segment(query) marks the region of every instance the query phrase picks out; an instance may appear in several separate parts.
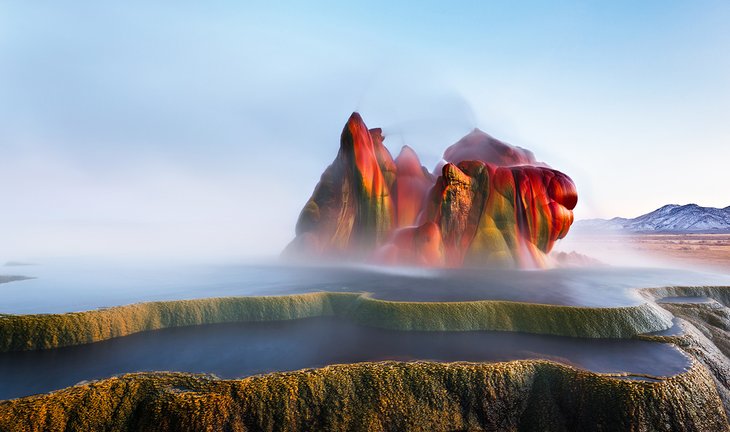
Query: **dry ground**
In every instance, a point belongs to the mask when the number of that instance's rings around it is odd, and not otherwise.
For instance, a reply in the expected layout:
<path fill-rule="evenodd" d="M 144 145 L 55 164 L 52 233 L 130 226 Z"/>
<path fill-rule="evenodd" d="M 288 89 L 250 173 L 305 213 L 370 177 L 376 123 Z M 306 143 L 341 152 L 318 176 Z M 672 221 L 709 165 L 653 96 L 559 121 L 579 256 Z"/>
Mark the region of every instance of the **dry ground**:
<path fill-rule="evenodd" d="M 629 236 L 628 243 L 635 249 L 675 260 L 717 268 L 730 269 L 730 234 L 646 234 Z"/>
<path fill-rule="evenodd" d="M 606 262 L 611 263 L 613 258 L 624 256 L 629 257 L 634 256 L 638 259 L 651 258 L 679 265 L 699 266 L 724 272 L 730 272 L 730 233 L 714 234 L 601 234 L 571 233 L 562 249 L 566 251 L 573 249 L 579 252 Z M 624 259 L 630 262 L 632 258 Z"/>

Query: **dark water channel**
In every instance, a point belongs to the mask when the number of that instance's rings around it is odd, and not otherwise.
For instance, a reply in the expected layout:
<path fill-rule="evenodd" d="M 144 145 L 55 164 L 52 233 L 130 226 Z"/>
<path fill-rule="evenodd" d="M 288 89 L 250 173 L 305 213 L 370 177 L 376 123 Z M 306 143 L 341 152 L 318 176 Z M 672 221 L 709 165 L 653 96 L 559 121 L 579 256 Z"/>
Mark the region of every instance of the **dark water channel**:
<path fill-rule="evenodd" d="M 130 372 L 145 371 L 175 371 L 212 373 L 222 378 L 236 378 L 274 371 L 287 371 L 333 364 L 387 360 L 422 360 L 492 362 L 519 359 L 550 359 L 597 372 L 624 372 L 662 376 L 670 376 L 686 370 L 690 364 L 688 358 L 672 345 L 637 340 L 587 339 L 504 332 L 412 332 L 386 330 L 360 326 L 347 321 L 334 318 L 314 318 L 284 322 L 224 324 L 157 330 L 87 345 L 50 350 L 0 354 L 0 399 L 13 398 L 60 389 L 85 380 L 92 380 Z"/>

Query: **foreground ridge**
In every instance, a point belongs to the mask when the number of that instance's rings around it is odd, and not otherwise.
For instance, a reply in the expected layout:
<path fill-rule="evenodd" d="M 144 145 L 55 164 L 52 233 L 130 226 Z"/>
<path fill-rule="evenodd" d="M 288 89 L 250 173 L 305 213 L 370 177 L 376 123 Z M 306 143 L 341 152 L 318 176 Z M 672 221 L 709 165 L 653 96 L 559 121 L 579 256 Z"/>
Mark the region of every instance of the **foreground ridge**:
<path fill-rule="evenodd" d="M 688 372 L 660 381 L 631 381 L 578 370 L 552 362 L 522 360 L 504 363 L 477 363 L 387 362 L 329 366 L 324 368 L 263 375 L 237 380 L 221 380 L 208 376 L 173 373 L 131 374 L 82 385 L 45 395 L 0 402 L 0 429 L 8 431 L 134 430 L 139 431 L 222 430 L 285 430 L 290 431 L 323 430 L 339 431 L 352 430 L 372 431 L 399 430 L 433 431 L 472 430 L 510 431 L 515 430 L 673 430 L 679 424 L 686 431 L 724 431 L 730 429 L 712 380 L 704 368 L 696 363 Z"/>

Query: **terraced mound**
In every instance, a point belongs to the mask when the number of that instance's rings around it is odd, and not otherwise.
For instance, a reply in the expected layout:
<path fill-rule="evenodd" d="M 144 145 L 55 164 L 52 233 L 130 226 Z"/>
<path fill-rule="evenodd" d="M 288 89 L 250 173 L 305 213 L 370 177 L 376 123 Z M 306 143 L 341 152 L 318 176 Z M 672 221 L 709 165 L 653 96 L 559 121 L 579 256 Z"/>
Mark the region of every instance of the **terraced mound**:
<path fill-rule="evenodd" d="M 280 430 L 288 431 L 331 430 L 378 431 L 382 430 L 439 431 L 466 430 L 665 430 L 708 431 L 728 430 L 727 419 L 709 374 L 699 364 L 686 373 L 658 382 L 637 382 L 605 377 L 545 361 L 519 361 L 491 364 L 451 363 L 375 363 L 332 366 L 320 369 L 266 375 L 231 381 L 196 375 L 172 374 L 133 374 L 75 387 L 51 394 L 0 403 L 0 429 L 10 431 L 119 430 L 154 431 L 233 430 L 237 431 Z"/>
<path fill-rule="evenodd" d="M 227 322 L 272 321 L 331 316 L 365 326 L 407 331 L 499 330 L 598 338 L 630 338 L 675 345 L 692 357 L 688 370 L 671 376 L 617 376 L 582 370 L 555 361 L 525 360 L 497 363 L 382 362 L 341 365 L 228 380 L 203 375 L 172 373 L 148 373 L 125 375 L 73 387 L 53 393 L 0 402 L 0 430 L 516 430 L 730 430 L 727 419 L 730 397 L 730 364 L 726 340 L 730 326 L 730 287 L 672 287 L 640 290 L 645 302 L 630 307 L 600 308 L 533 304 L 503 301 L 450 302 L 397 302 L 374 299 L 358 293 L 316 293 L 275 297 L 246 297 L 146 303 L 78 313 L 47 315 L 5 315 L 0 318 L 1 351 L 48 349 L 97 341 L 154 329 Z"/>

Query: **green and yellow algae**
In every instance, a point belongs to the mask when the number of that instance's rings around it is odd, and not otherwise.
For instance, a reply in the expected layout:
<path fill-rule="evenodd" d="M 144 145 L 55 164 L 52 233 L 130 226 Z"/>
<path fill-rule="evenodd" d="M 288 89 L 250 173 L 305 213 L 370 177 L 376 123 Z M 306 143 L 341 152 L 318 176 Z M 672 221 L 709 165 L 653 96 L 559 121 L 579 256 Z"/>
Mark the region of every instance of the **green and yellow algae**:
<path fill-rule="evenodd" d="M 210 376 L 175 373 L 149 373 L 131 374 L 80 385 L 48 394 L 0 402 L 0 431 L 149 430 L 291 430 L 486 430 L 523 431 L 542 430 L 729 431 L 727 412 L 730 393 L 726 380 L 730 366 L 726 356 L 694 327 L 712 326 L 712 335 L 729 326 L 729 315 L 715 305 L 677 306 L 692 323 L 679 320 L 685 331 L 681 335 L 637 337 L 675 344 L 695 358 L 689 370 L 668 378 L 644 380 L 595 373 L 544 360 L 523 360 L 501 363 L 472 363 L 396 362 L 362 363 L 263 375 L 236 380 L 221 380 Z M 85 312 L 54 315 L 8 315 L 0 317 L 0 336 L 3 350 L 46 348 L 83 343 L 159 328 L 224 322 L 282 320 L 334 315 L 368 325 L 404 330 L 507 330 L 587 336 L 636 337 L 638 333 L 666 329 L 671 325 L 671 316 L 652 301 L 665 296 L 709 296 L 725 304 L 730 287 L 672 287 L 642 290 L 649 302 L 626 308 L 587 308 L 494 301 L 440 303 L 382 301 L 358 293 L 316 293 L 275 297 L 244 297 L 145 303 Z"/>
<path fill-rule="evenodd" d="M 375 299 L 366 294 L 320 292 L 283 296 L 241 297 L 216 298 L 142 303 L 89 311 L 58 314 L 0 315 L 0 352 L 55 348 L 90 343 L 144 331 L 184 326 L 236 322 L 276 321 L 335 315 L 365 325 L 396 330 L 454 331 L 488 330 L 513 331 L 580 337 L 625 338 L 639 334 L 667 329 L 672 326 L 671 315 L 651 302 L 632 306 L 609 308 L 601 308 L 549 305 L 504 301 L 432 302 L 400 302 Z"/>
<path fill-rule="evenodd" d="M 302 431 L 306 430 L 357 431 L 404 430 L 417 431 L 490 430 L 504 431 L 559 430 L 626 430 L 639 431 L 676 430 L 677 424 L 687 431 L 725 431 L 730 429 L 713 383 L 704 368 L 696 364 L 687 372 L 661 381 L 632 381 L 583 371 L 547 361 L 523 360 L 503 363 L 477 363 L 387 362 L 344 365 L 251 377 L 238 380 L 220 380 L 207 376 L 173 373 L 131 374 L 77 386 L 49 394 L 0 402 L 0 430 L 13 431 L 135 430 L 139 431 L 220 430 L 240 431 L 261 430 Z"/>

